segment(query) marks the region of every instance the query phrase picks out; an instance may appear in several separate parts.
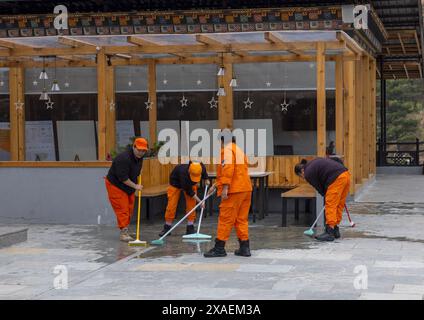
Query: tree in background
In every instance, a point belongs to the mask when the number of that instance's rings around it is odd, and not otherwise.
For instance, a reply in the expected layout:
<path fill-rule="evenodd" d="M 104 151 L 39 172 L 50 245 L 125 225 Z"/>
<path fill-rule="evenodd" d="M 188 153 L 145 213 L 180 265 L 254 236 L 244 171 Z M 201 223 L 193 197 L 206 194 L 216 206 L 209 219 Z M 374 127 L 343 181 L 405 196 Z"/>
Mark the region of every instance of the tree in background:
<path fill-rule="evenodd" d="M 406 142 L 414 142 L 416 138 L 424 141 L 424 80 L 389 80 L 386 82 L 387 86 L 387 141 Z"/>

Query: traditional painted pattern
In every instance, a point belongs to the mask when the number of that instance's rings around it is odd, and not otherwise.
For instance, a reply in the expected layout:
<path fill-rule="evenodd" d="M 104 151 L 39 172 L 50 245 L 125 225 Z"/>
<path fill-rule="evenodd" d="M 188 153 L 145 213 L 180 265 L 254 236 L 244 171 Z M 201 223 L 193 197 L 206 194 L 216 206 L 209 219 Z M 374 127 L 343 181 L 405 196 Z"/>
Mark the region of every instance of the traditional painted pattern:
<path fill-rule="evenodd" d="M 273 9 L 225 10 L 219 10 L 198 12 L 194 11 L 184 12 L 141 13 L 103 14 L 71 14 L 68 21 L 69 29 L 59 31 L 54 28 L 54 15 L 20 16 L 6 16 L 0 17 L 0 37 L 21 37 L 63 35 L 104 35 L 113 34 L 188 33 L 233 32 L 279 30 L 343 29 L 341 7 L 321 7 L 319 8 L 295 8 Z"/>

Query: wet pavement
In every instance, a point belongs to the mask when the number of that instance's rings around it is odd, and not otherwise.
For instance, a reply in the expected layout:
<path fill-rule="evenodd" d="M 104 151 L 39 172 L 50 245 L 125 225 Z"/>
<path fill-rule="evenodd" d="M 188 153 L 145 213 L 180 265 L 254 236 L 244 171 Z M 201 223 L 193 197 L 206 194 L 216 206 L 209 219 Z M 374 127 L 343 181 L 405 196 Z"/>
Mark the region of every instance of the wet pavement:
<path fill-rule="evenodd" d="M 238 245 L 234 231 L 226 246 L 228 257 L 207 259 L 201 255 L 213 245 L 213 241 L 199 243 L 182 241 L 185 225 L 181 225 L 166 240 L 164 245 L 135 248 L 119 241 L 117 228 L 102 226 L 51 225 L 7 225 L 11 227 L 28 227 L 28 241 L 0 250 L 0 299 L 265 299 L 424 299 L 424 201 L 383 203 L 377 201 L 349 203 L 349 210 L 357 227 L 351 228 L 345 219 L 341 228 L 342 238 L 332 243 L 320 243 L 302 234 L 310 220 L 302 214 L 300 222 L 288 221 L 295 226 L 281 229 L 281 215 L 269 214 L 265 219 L 249 225 L 252 254 L 250 258 L 238 257 L 233 254 Z M 158 234 L 162 227 L 162 221 L 143 221 L 142 240 L 150 241 L 158 238 Z M 217 215 L 204 219 L 201 233 L 215 236 Z"/>

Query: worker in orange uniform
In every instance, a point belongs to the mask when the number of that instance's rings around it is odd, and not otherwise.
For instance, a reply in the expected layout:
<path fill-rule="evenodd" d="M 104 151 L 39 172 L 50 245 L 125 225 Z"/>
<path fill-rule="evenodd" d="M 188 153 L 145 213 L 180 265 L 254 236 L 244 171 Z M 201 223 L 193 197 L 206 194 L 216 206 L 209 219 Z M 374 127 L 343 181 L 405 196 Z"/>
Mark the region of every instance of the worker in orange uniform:
<path fill-rule="evenodd" d="M 349 191 L 350 185 L 350 174 L 347 168 L 343 165 L 341 161 L 336 161 L 330 158 L 317 158 L 310 161 L 303 159 L 300 163 L 295 166 L 295 173 L 304 179 L 316 189 L 321 195 L 325 197 L 325 212 L 326 224 L 324 233 L 315 238 L 320 241 L 333 241 L 340 238 L 340 234 L 339 225 L 342 219 L 342 214 Z"/>
<path fill-rule="evenodd" d="M 148 144 L 146 139 L 142 138 L 136 138 L 131 148 L 129 148 L 115 157 L 110 168 L 105 181 L 108 197 L 117 219 L 117 223 L 120 230 L 120 240 L 126 242 L 134 240 L 129 233 L 128 228 L 134 209 L 135 191 L 142 191 L 142 186 L 137 183 L 137 178 L 141 173 L 144 155 L 148 149 Z"/>
<path fill-rule="evenodd" d="M 168 202 L 165 215 L 165 223 L 163 229 L 158 236 L 162 236 L 172 228 L 172 223 L 175 217 L 176 212 L 181 192 L 182 190 L 184 192 L 186 207 L 186 212 L 188 212 L 194 208 L 197 203 L 202 201 L 197 195 L 197 185 L 201 179 L 205 179 L 205 184 L 209 186 L 209 177 L 207 173 L 206 168 L 203 163 L 193 162 L 190 161 L 188 164 L 181 164 L 176 166 L 172 171 L 170 175 L 170 184 L 168 187 L 167 192 Z M 191 234 L 195 233 L 194 224 L 196 213 L 195 211 L 187 217 L 187 221 L 186 234 Z M 204 202 L 202 206 L 204 207 Z"/>
<path fill-rule="evenodd" d="M 217 232 L 217 236 L 215 240 L 215 246 L 209 251 L 204 254 L 205 257 L 221 257 L 226 256 L 225 244 L 229 237 L 233 227 L 235 227 L 240 247 L 235 251 L 235 255 L 248 257 L 251 256 L 249 243 L 248 222 L 248 216 L 251 203 L 252 184 L 249 175 L 247 158 L 243 151 L 237 146 L 230 130 L 225 128 L 220 134 L 221 144 L 221 164 L 217 164 L 217 177 L 216 186 L 218 190 L 218 196 L 221 196 L 221 202 L 219 208 L 219 214 Z M 212 193 L 215 187 L 212 187 L 210 191 Z"/>

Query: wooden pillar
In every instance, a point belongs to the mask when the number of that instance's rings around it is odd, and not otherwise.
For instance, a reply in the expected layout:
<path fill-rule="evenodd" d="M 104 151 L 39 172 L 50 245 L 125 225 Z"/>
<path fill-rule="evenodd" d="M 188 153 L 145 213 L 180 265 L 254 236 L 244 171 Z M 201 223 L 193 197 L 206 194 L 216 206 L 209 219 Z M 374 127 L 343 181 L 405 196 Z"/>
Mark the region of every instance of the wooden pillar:
<path fill-rule="evenodd" d="M 344 152 L 345 156 L 345 163 L 348 169 L 351 174 L 351 181 L 350 194 L 353 195 L 355 191 L 355 179 L 356 175 L 355 168 L 355 157 L 356 135 L 356 126 L 355 122 L 356 118 L 355 111 L 355 61 L 344 61 L 344 82 L 345 120 L 345 140 Z"/>
<path fill-rule="evenodd" d="M 106 83 L 106 152 L 110 154 L 112 150 L 116 149 L 116 111 L 115 88 L 115 74 L 113 66 L 107 66 L 106 69 L 106 79 L 105 77 Z"/>
<path fill-rule="evenodd" d="M 317 155 L 320 157 L 325 157 L 326 153 L 326 93 L 325 70 L 325 43 L 319 42 L 317 45 L 317 109 Z"/>
<path fill-rule="evenodd" d="M 24 67 L 13 67 L 9 69 L 9 81 L 10 103 L 10 143 L 11 161 L 25 161 L 25 108 L 24 101 L 25 103 L 24 90 Z"/>
<path fill-rule="evenodd" d="M 106 159 L 106 110 L 107 106 L 106 83 L 106 71 L 107 65 L 106 56 L 103 49 L 97 54 L 97 73 L 98 95 L 98 124 L 97 129 L 98 133 L 98 160 L 102 161 Z"/>
<path fill-rule="evenodd" d="M 335 142 L 336 148 L 336 154 L 340 155 L 344 155 L 344 112 L 343 79 L 343 57 L 337 55 L 335 65 L 335 83 L 336 87 L 335 98 L 335 124 L 336 138 Z"/>
<path fill-rule="evenodd" d="M 370 147 L 369 145 L 370 151 L 370 174 L 376 174 L 376 143 L 377 139 L 376 124 L 376 60 L 371 58 L 370 65 Z"/>
<path fill-rule="evenodd" d="M 224 59 L 224 64 L 225 72 L 224 76 L 218 76 L 218 86 L 224 88 L 226 96 L 218 96 L 218 122 L 220 129 L 228 128 L 233 129 L 234 110 L 233 109 L 233 90 L 229 85 L 232 79 L 233 67 L 232 63 L 225 62 Z M 230 57 L 232 56 L 226 53 L 225 57 Z"/>
<path fill-rule="evenodd" d="M 156 65 L 154 61 L 150 61 L 148 65 L 148 98 L 150 103 L 149 116 L 149 133 L 150 137 L 149 146 L 153 146 L 157 141 L 157 105 L 156 82 Z"/>
<path fill-rule="evenodd" d="M 369 67 L 369 58 L 365 54 L 362 58 L 362 70 L 363 68 L 362 77 L 362 105 L 363 109 L 362 116 L 362 173 L 362 179 L 368 179 L 369 175 L 369 143 L 370 135 L 369 122 L 369 109 L 370 94 Z"/>
<path fill-rule="evenodd" d="M 362 84 L 362 73 L 363 69 L 362 64 L 362 55 L 359 60 L 356 61 L 355 70 L 355 105 L 356 117 L 355 124 L 356 122 L 355 130 L 358 143 L 356 143 L 356 147 L 354 151 L 356 159 L 355 160 L 355 171 L 356 173 L 355 178 L 355 182 L 358 187 L 362 184 L 362 154 L 363 150 L 362 143 L 363 143 L 362 138 L 363 134 L 362 129 L 362 114 L 363 110 L 362 101 L 362 93 L 363 89 Z"/>

